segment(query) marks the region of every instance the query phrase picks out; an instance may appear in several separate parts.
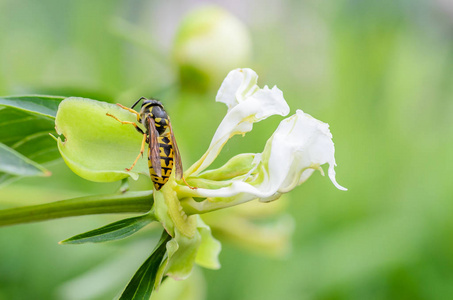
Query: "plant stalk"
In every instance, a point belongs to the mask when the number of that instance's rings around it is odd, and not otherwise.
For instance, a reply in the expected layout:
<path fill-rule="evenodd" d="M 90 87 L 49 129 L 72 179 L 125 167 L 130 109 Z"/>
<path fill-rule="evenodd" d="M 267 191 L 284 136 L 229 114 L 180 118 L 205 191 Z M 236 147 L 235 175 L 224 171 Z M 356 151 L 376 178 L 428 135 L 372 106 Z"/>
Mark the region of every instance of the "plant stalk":
<path fill-rule="evenodd" d="M 149 211 L 154 203 L 153 198 L 152 191 L 142 191 L 138 192 L 129 192 L 122 194 L 113 194 L 107 195 L 82 197 L 43 204 L 15 208 L 0 210 L 0 227 L 18 224 L 43 221 L 67 217 L 100 214 L 129 213 L 145 213 Z"/>

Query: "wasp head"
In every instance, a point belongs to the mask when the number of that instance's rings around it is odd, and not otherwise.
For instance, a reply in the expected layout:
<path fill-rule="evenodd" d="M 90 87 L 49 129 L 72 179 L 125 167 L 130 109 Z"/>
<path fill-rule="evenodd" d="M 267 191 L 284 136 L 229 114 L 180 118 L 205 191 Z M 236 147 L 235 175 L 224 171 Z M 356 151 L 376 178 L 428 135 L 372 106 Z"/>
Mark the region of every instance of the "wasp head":
<path fill-rule="evenodd" d="M 155 99 L 149 99 L 142 97 L 131 107 L 134 107 L 140 100 L 144 100 L 143 101 L 140 112 L 140 116 L 145 127 L 148 128 L 149 126 L 148 116 L 151 116 L 154 120 L 155 126 L 159 134 L 161 134 L 165 131 L 169 124 L 169 118 L 161 102 Z"/>

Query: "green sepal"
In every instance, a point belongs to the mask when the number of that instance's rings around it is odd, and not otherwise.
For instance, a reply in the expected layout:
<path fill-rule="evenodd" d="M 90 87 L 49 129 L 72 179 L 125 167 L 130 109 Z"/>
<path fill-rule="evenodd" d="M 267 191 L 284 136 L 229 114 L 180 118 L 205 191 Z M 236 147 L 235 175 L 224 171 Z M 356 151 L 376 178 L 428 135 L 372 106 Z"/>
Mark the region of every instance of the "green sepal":
<path fill-rule="evenodd" d="M 181 280 L 187 278 L 190 274 L 193 268 L 195 260 L 197 255 L 197 251 L 201 243 L 201 235 L 197 232 L 193 237 L 189 238 L 186 237 L 177 233 L 175 238 L 168 243 L 173 242 L 177 243 L 177 249 L 173 252 L 171 257 L 169 256 L 169 261 L 168 268 L 166 274 L 170 276 L 175 279 Z"/>
<path fill-rule="evenodd" d="M 129 218 L 114 222 L 105 226 L 74 236 L 58 243 L 63 244 L 71 244 L 94 243 L 98 243 L 111 241 L 125 238 L 135 233 L 150 223 L 156 220 L 152 214 L 148 214 L 140 216 Z"/>
<path fill-rule="evenodd" d="M 138 300 L 149 299 L 152 293 L 156 279 L 157 272 L 161 264 L 166 252 L 166 244 L 171 238 L 164 229 L 161 237 L 152 254 L 142 265 L 137 271 L 126 287 L 119 299 L 122 300 Z"/>
<path fill-rule="evenodd" d="M 100 182 L 110 182 L 120 180 L 129 176 L 136 180 L 139 174 L 149 175 L 146 153 L 140 158 L 132 171 L 126 171 L 132 164 L 140 151 L 143 136 L 130 124 L 123 124 L 113 118 L 106 115 L 108 113 L 123 121 L 137 122 L 136 116 L 132 113 L 113 104 L 82 98 L 68 98 L 60 103 L 55 123 L 58 134 L 63 134 L 64 138 L 58 138 L 58 148 L 67 165 L 78 175 L 88 180 Z"/>
<path fill-rule="evenodd" d="M 197 229 L 201 236 L 201 243 L 198 250 L 195 262 L 199 265 L 205 268 L 214 269 L 220 269 L 219 255 L 222 247 L 220 242 L 212 236 L 212 231 L 210 227 L 205 223 L 198 214 L 198 220 Z"/>
<path fill-rule="evenodd" d="M 211 189 L 217 189 L 228 186 L 232 183 L 229 181 L 217 181 L 203 178 L 191 177 L 187 179 L 186 179 L 189 184 L 198 188 Z M 191 192 L 190 192 L 186 195 L 183 191 L 183 190 L 187 190 L 185 185 L 181 185 L 175 188 L 177 189 L 178 195 L 186 197 L 187 196 L 195 194 Z"/>
<path fill-rule="evenodd" d="M 250 153 L 243 153 L 245 154 L 240 154 L 233 157 L 226 163 L 221 167 L 217 169 L 211 170 L 206 171 L 198 175 L 199 178 L 214 180 L 218 181 L 231 179 L 246 174 L 252 169 L 253 165 L 253 161 L 255 158 L 256 154 Z"/>
<path fill-rule="evenodd" d="M 186 237 L 178 232 L 175 233 L 175 237 L 167 243 L 167 251 L 168 257 L 162 265 L 158 273 L 162 275 L 167 275 L 177 280 L 182 280 L 187 278 L 190 274 L 193 268 L 198 249 L 201 243 L 201 237 L 198 231 L 190 238 Z"/>
<path fill-rule="evenodd" d="M 176 184 L 174 180 L 174 174 L 172 174 L 168 181 L 161 190 L 154 192 L 154 212 L 158 220 L 172 237 L 174 237 L 176 231 L 187 237 L 193 237 L 196 232 L 196 218 L 193 216 L 189 216 L 184 212 L 177 194 L 175 190 Z"/>
<path fill-rule="evenodd" d="M 218 258 L 221 248 L 221 244 L 211 235 L 211 231 L 209 226 L 205 224 L 199 215 L 191 216 L 197 220 L 197 229 L 194 235 L 190 238 L 181 234 L 177 230 L 175 233 L 175 237 L 167 243 L 167 257 L 160 266 L 155 284 L 156 289 L 159 285 L 161 280 L 165 274 L 177 280 L 186 279 L 191 273 L 195 263 L 196 263 L 206 268 L 215 269 L 221 268 Z"/>

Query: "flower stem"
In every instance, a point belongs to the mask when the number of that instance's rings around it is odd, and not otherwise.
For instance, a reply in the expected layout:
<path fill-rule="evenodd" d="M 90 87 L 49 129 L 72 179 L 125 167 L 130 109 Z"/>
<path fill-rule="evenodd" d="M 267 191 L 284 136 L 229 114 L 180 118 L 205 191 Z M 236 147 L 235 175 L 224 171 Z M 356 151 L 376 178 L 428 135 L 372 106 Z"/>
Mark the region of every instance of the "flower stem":
<path fill-rule="evenodd" d="M 45 204 L 28 206 L 8 209 L 0 210 L 0 227 L 17 224 L 35 222 L 67 217 L 97 214 L 128 213 L 136 212 L 141 213 L 149 212 L 153 204 L 153 198 L 152 191 L 142 191 L 140 192 L 129 192 L 122 194 L 117 194 L 90 196 L 59 201 Z"/>

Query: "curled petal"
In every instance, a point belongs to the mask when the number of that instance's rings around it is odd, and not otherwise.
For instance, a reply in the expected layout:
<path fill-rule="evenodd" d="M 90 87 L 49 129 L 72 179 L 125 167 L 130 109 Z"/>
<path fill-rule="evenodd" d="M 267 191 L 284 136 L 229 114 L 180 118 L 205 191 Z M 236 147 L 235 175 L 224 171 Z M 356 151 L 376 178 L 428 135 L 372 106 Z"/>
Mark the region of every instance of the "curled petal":
<path fill-rule="evenodd" d="M 266 86 L 261 90 L 256 84 L 258 76 L 252 69 L 237 69 L 230 72 L 225 79 L 216 97 L 216 101 L 225 103 L 228 107 L 228 112 L 217 129 L 207 151 L 200 160 L 189 169 L 187 173 L 191 175 L 196 175 L 210 165 L 218 155 L 224 145 L 233 135 L 240 134 L 244 134 L 252 130 L 254 123 L 276 114 L 284 116 L 289 113 L 289 107 L 283 97 L 283 93 L 275 85 L 271 90 Z"/>
<path fill-rule="evenodd" d="M 254 71 L 248 68 L 243 69 L 237 69 L 230 72 L 229 73 L 223 82 L 217 93 L 216 100 L 217 102 L 221 102 L 227 105 L 229 110 L 259 90 L 257 83 L 258 76 Z"/>
<path fill-rule="evenodd" d="M 347 190 L 336 182 L 334 168 L 335 164 L 334 151 L 334 145 L 332 141 L 332 136 L 328 128 L 328 124 L 322 122 L 299 110 L 296 114 L 282 121 L 273 135 L 268 141 L 263 152 L 255 174 L 247 180 L 233 180 L 229 186 L 214 190 L 204 189 L 198 189 L 199 195 L 212 198 L 210 203 L 218 201 L 233 203 L 237 204 L 258 198 L 262 201 L 269 201 L 274 200 L 284 193 L 288 192 L 298 185 L 302 183 L 316 170 L 322 171 L 320 165 L 329 164 L 328 174 L 333 184 L 340 190 Z"/>
<path fill-rule="evenodd" d="M 279 192 L 286 192 L 305 181 L 315 169 L 323 170 L 319 167 L 324 164 L 329 164 L 328 174 L 333 184 L 340 190 L 347 190 L 336 182 L 335 175 L 334 166 L 336 166 L 334 155 L 334 146 L 328 124 L 322 122 L 314 118 L 300 110 L 298 110 L 295 115 L 282 121 L 273 136 L 268 164 L 271 180 L 276 180 L 280 182 Z"/>

